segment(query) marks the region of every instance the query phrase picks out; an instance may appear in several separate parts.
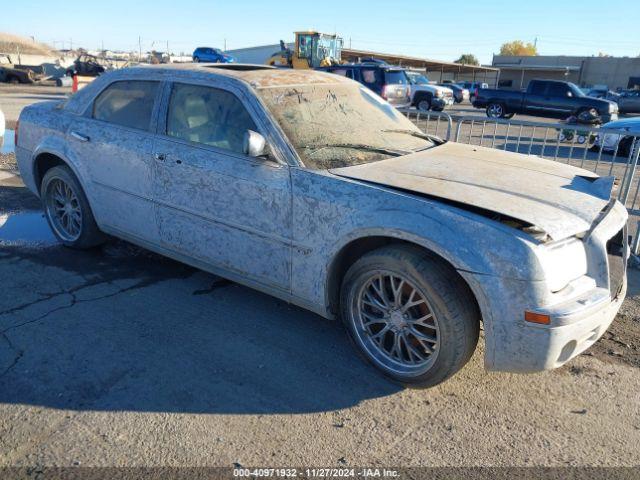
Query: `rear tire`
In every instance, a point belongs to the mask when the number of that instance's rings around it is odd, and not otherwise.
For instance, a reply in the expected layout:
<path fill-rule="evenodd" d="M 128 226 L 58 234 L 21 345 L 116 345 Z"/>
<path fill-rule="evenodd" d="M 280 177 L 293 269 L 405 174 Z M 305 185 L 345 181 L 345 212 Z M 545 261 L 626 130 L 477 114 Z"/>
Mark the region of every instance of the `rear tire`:
<path fill-rule="evenodd" d="M 505 118 L 506 110 L 503 104 L 496 102 L 492 102 L 487 105 L 486 109 L 486 113 L 487 117 L 496 119 L 499 118 Z"/>
<path fill-rule="evenodd" d="M 344 277 L 341 290 L 341 310 L 342 320 L 358 352 L 388 378 L 406 386 L 424 388 L 436 385 L 451 377 L 469 361 L 477 344 L 479 333 L 479 314 L 473 295 L 455 270 L 443 261 L 418 248 L 401 246 L 389 246 L 368 253 L 354 263 Z"/>
<path fill-rule="evenodd" d="M 68 166 L 60 165 L 48 170 L 44 176 L 41 185 L 40 194 L 47 220 L 56 238 L 65 246 L 77 249 L 85 249 L 97 246 L 106 240 L 105 235 L 99 230 L 84 192 L 79 182 Z"/>

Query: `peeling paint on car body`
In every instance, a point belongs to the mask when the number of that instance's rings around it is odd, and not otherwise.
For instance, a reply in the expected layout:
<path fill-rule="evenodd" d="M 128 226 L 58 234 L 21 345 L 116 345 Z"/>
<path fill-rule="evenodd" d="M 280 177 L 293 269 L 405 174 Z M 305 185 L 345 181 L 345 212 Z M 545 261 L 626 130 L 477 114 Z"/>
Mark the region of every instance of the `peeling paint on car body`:
<path fill-rule="evenodd" d="M 102 75 L 63 104 L 37 104 L 24 109 L 20 119 L 20 142 L 15 151 L 24 183 L 37 195 L 40 155 L 54 156 L 71 168 L 84 188 L 99 227 L 107 233 L 302 306 L 330 319 L 336 315 L 335 297 L 337 261 L 351 244 L 374 237 L 411 243 L 432 252 L 450 263 L 468 284 L 480 306 L 485 333 L 487 369 L 514 371 L 534 371 L 559 366 L 601 337 L 616 312 L 625 291 L 607 297 L 611 286 L 607 244 L 626 225 L 627 211 L 617 202 L 602 219 L 597 215 L 607 203 L 600 188 L 590 188 L 592 173 L 525 155 L 454 144 L 433 146 L 425 151 L 342 168 L 309 168 L 261 97 L 260 91 L 314 86 L 319 89 L 335 85 L 361 87 L 358 83 L 326 73 L 258 67 L 254 70 L 200 64 L 130 68 Z M 227 89 L 240 99 L 268 143 L 271 152 L 268 159 L 225 153 L 216 148 L 172 140 L 163 133 L 169 94 L 173 82 Z M 139 79 L 162 83 L 150 130 L 142 133 L 98 123 L 90 117 L 93 98 L 114 81 Z M 103 155 L 79 147 L 69 133 L 80 126 L 99 139 Z M 544 229 L 554 241 L 542 241 L 498 217 L 503 214 Z M 550 326 L 534 326 L 523 321 L 525 309 L 554 314 Z M 571 274 L 559 272 L 570 252 L 581 260 L 565 266 Z M 167 162 L 155 161 L 154 153 L 167 154 Z M 496 217 L 479 214 L 474 208 L 495 213 Z M 577 345 L 567 354 L 566 345 Z"/>

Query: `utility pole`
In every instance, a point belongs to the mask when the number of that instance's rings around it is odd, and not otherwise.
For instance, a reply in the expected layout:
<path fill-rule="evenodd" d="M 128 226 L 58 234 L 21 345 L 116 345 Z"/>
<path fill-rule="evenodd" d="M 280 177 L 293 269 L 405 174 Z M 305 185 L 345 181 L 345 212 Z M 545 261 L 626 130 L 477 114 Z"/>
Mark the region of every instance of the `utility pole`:
<path fill-rule="evenodd" d="M 142 47 L 141 46 L 141 38 L 140 35 L 138 39 L 139 47 L 139 56 L 138 61 L 141 62 L 142 55 L 141 54 Z"/>
<path fill-rule="evenodd" d="M 70 38 L 70 50 L 73 50 L 73 45 L 72 38 Z"/>
<path fill-rule="evenodd" d="M 537 48 L 537 46 L 538 38 L 537 35 L 534 39 L 534 48 L 538 49 Z"/>
<path fill-rule="evenodd" d="M 224 49 L 225 53 L 227 49 L 227 41 L 225 37 L 224 39 Z"/>

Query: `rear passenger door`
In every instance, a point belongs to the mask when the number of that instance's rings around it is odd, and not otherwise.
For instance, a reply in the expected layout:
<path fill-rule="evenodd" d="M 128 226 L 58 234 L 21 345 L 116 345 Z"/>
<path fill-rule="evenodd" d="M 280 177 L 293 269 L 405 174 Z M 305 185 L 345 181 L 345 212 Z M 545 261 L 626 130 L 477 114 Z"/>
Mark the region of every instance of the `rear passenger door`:
<path fill-rule="evenodd" d="M 248 129 L 263 133 L 260 123 L 250 112 L 254 107 L 243 101 L 243 94 L 228 87 L 215 89 L 207 84 L 176 83 L 166 89 L 155 148 L 156 170 L 154 195 L 157 205 L 156 218 L 161 241 L 164 247 L 221 270 L 223 274 L 235 274 L 242 279 L 286 291 L 290 289 L 291 243 L 291 186 L 288 166 L 266 159 L 248 157 L 243 150 L 243 138 Z"/>
<path fill-rule="evenodd" d="M 96 97 L 87 111 L 73 122 L 68 132 L 68 146 L 74 157 L 80 159 L 80 165 L 86 169 L 92 185 L 87 189 L 94 215 L 99 225 L 118 234 L 123 234 L 155 243 L 158 239 L 153 212 L 152 190 L 153 162 L 152 157 L 155 125 L 160 91 L 160 82 L 143 80 L 120 80 L 110 84 Z"/>

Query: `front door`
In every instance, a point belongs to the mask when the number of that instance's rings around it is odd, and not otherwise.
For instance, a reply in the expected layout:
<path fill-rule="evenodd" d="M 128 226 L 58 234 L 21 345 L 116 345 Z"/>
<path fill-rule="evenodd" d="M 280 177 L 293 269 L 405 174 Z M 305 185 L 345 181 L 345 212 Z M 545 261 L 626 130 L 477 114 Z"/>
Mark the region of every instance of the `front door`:
<path fill-rule="evenodd" d="M 154 197 L 157 204 L 157 224 L 163 246 L 222 270 L 252 281 L 289 292 L 291 253 L 291 191 L 289 167 L 264 158 L 252 158 L 244 154 L 243 143 L 245 132 L 261 130 L 241 100 L 238 92 L 196 84 L 176 83 L 167 91 L 166 114 L 162 118 L 154 151 L 156 167 Z"/>
<path fill-rule="evenodd" d="M 154 218 L 154 205 L 152 200 L 153 144 L 154 137 L 151 132 L 155 129 L 154 120 L 160 92 L 160 82 L 150 81 L 127 80 L 113 82 L 99 94 L 86 114 L 73 121 L 68 131 L 69 147 L 73 155 L 82 160 L 80 164 L 85 167 L 93 187 L 87 190 L 98 225 L 148 241 L 157 242 L 158 238 Z"/>

